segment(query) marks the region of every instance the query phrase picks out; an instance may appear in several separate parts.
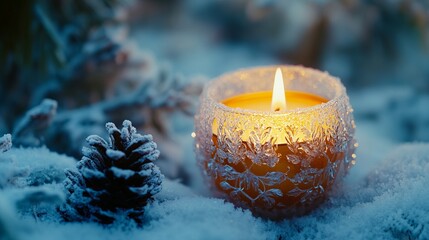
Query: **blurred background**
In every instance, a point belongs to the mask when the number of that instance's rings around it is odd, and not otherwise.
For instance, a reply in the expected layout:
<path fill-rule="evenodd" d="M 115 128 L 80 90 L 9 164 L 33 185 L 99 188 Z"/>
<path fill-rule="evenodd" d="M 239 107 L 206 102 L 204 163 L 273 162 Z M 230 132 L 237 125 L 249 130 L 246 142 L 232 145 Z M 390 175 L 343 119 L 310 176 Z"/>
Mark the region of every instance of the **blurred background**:
<path fill-rule="evenodd" d="M 361 150 L 358 155 L 361 159 L 377 158 L 397 143 L 417 141 L 429 141 L 429 1 L 425 0 L 157 0 L 35 0 L 3 0 L 0 4 L 0 134 L 12 133 L 14 146 L 47 146 L 50 150 L 80 158 L 80 152 L 87 136 L 93 134 L 105 136 L 104 124 L 109 121 L 119 124 L 125 119 L 131 120 L 140 130 L 154 135 L 162 154 L 160 164 L 162 172 L 171 179 L 178 179 L 188 185 L 198 185 L 191 133 L 193 129 L 193 115 L 198 104 L 198 96 L 204 83 L 219 74 L 245 67 L 274 64 L 296 64 L 319 69 L 339 77 L 346 86 L 354 108 Z"/>

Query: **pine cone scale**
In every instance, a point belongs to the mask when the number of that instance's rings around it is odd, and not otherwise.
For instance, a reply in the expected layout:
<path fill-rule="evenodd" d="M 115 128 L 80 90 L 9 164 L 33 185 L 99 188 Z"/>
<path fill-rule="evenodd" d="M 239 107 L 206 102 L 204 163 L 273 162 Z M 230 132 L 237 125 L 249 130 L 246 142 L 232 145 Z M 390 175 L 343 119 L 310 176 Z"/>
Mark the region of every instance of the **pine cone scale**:
<path fill-rule="evenodd" d="M 116 126 L 112 123 L 108 123 L 107 122 L 106 127 L 110 136 L 111 143 L 112 149 L 117 150 L 124 151 L 125 147 L 124 148 L 123 140 L 121 136 L 122 135 L 120 130 L 116 128 Z"/>
<path fill-rule="evenodd" d="M 83 155 L 85 158 L 84 162 L 85 161 L 92 159 L 92 160 L 96 166 L 97 165 L 98 168 L 101 169 L 105 168 L 103 160 L 103 156 L 100 153 L 92 151 L 90 148 L 84 147 L 83 146 L 82 151 Z"/>
<path fill-rule="evenodd" d="M 146 135 L 139 138 L 132 140 L 126 150 L 126 154 L 128 155 L 134 150 L 146 143 L 154 143 L 151 135 Z M 155 143 L 155 148 L 157 147 Z"/>
<path fill-rule="evenodd" d="M 159 157 L 160 153 L 158 150 L 153 150 L 149 152 L 145 151 L 135 151 L 131 154 L 129 158 L 135 161 L 131 164 L 131 167 L 137 167 L 142 165 L 148 163 L 152 162 Z M 141 157 L 144 155 L 146 157 Z"/>

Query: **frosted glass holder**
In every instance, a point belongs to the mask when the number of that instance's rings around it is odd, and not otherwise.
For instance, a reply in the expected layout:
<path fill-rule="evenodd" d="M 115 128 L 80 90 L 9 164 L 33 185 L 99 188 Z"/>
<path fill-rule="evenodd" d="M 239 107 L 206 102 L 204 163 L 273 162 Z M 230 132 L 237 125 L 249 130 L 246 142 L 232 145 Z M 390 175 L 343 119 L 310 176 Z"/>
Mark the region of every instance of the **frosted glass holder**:
<path fill-rule="evenodd" d="M 195 146 L 196 156 L 206 181 L 210 186 L 215 196 L 223 197 L 237 206 L 249 209 L 256 215 L 272 219 L 279 219 L 304 214 L 316 207 L 326 198 L 328 192 L 346 173 L 355 162 L 355 149 L 357 145 L 354 139 L 355 126 L 351 107 L 345 88 L 339 79 L 317 70 L 296 66 L 269 66 L 241 70 L 223 75 L 211 81 L 206 85 L 200 98 L 200 106 L 195 118 Z M 281 67 L 286 90 L 305 92 L 323 97 L 327 102 L 310 107 L 291 110 L 282 113 L 231 108 L 223 104 L 223 100 L 241 94 L 272 90 L 274 73 L 277 67 Z"/>

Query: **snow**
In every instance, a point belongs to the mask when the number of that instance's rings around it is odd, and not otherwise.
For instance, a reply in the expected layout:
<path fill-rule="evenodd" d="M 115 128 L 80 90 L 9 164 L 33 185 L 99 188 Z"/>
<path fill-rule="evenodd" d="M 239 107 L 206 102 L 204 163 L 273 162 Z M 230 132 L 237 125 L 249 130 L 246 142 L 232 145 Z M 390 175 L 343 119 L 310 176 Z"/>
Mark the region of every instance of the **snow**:
<path fill-rule="evenodd" d="M 51 152 L 45 147 L 40 148 L 13 148 L 6 152 L 0 154 L 0 189 L 10 187 L 21 188 L 27 186 L 37 186 L 52 183 L 60 183 L 65 179 L 64 169 L 75 169 L 76 160 L 66 156 Z"/>
<path fill-rule="evenodd" d="M 220 199 L 196 197 L 186 197 L 178 199 L 154 204 L 146 216 L 151 220 L 142 230 L 142 238 L 173 239 L 269 239 L 273 237 L 266 229 L 263 220 L 253 217 L 249 211 L 236 208 L 230 203 L 226 203 Z"/>
<path fill-rule="evenodd" d="M 0 150 L 0 239 L 33 239 L 37 240 L 66 239 L 284 239 L 429 239 L 429 174 L 429 143 L 406 143 L 410 138 L 425 141 L 429 138 L 429 115 L 427 111 L 428 97 L 407 87 L 393 87 L 381 89 L 377 87 L 349 93 L 354 110 L 357 128 L 356 137 L 359 144 L 357 151 L 357 162 L 341 185 L 332 191 L 329 199 L 320 207 L 307 215 L 277 222 L 254 217 L 249 211 L 237 208 L 221 199 L 211 197 L 195 161 L 193 150 L 192 119 L 175 116 L 173 130 L 179 130 L 173 137 L 178 144 L 161 148 L 161 154 L 168 154 L 185 162 L 179 162 L 186 170 L 191 179 L 174 180 L 164 179 L 161 192 L 155 196 L 155 201 L 146 206 L 144 227 L 138 228 L 136 224 L 125 219 L 119 219 L 113 224 L 106 227 L 95 223 L 64 223 L 55 209 L 65 201 L 62 183 L 65 176 L 64 169 L 75 169 L 77 159 L 51 152 L 46 147 L 34 148 L 13 148 L 4 152 Z M 5 135 L 0 142 L 5 143 L 5 150 L 11 147 L 10 135 Z"/>
<path fill-rule="evenodd" d="M 192 137 L 185 131 L 178 133 L 175 137 L 181 140 L 181 153 L 187 160 L 183 163 L 193 178 L 186 185 L 177 180 L 164 179 L 161 192 L 155 196 L 155 200 L 146 207 L 143 227 L 138 227 L 131 221 L 122 218 L 107 227 L 94 223 L 64 223 L 56 210 L 65 200 L 62 184 L 65 169 L 76 168 L 76 159 L 54 153 L 45 148 L 13 148 L 0 154 L 0 239 L 146 239 L 311 239 L 429 239 L 429 174 L 429 143 L 404 143 L 403 132 L 408 130 L 399 123 L 406 117 L 417 123 L 423 121 L 426 116 L 421 104 L 427 98 L 415 94 L 411 90 L 403 88 L 400 92 L 394 89 L 383 91 L 382 96 L 376 88 L 350 94 L 352 103 L 355 107 L 357 130 L 356 134 L 359 144 L 357 152 L 357 162 L 341 185 L 332 191 L 329 199 L 320 207 L 307 215 L 277 222 L 255 217 L 247 210 L 237 208 L 222 199 L 211 197 L 200 175 L 199 169 L 195 165 Z M 392 102 L 404 102 L 404 98 L 412 104 L 392 107 Z M 180 126 L 193 127 L 184 118 Z M 393 116 L 390 125 L 386 126 L 386 116 Z M 414 119 L 408 117 L 417 112 L 423 116 Z M 396 126 L 396 130 L 389 134 L 385 133 L 392 126 Z M 424 128 L 420 128 L 421 135 L 429 134 Z M 378 104 L 371 104 L 374 100 Z"/>
<path fill-rule="evenodd" d="M 145 222 L 143 228 L 138 228 L 130 221 L 119 221 L 107 228 L 94 223 L 63 223 L 54 209 L 65 200 L 61 190 L 61 184 L 56 184 L 53 179 L 59 180 L 55 170 L 73 167 L 75 159 L 53 153 L 44 148 L 36 149 L 13 149 L 0 155 L 2 183 L 3 188 L 0 192 L 0 232 L 3 239 L 83 239 L 247 239 L 294 239 L 429 239 L 429 191 L 428 187 L 429 180 L 429 144 L 417 143 L 399 145 L 376 134 L 378 130 L 368 123 L 360 125 L 358 121 L 357 135 L 361 143 L 358 152 L 359 160 L 343 184 L 336 189 L 326 203 L 308 215 L 276 222 L 254 217 L 249 211 L 237 208 L 221 199 L 202 196 L 197 190 L 187 187 L 176 181 L 164 180 L 163 189 L 154 202 L 146 207 Z M 40 186 L 32 186 L 33 179 L 43 179 L 47 184 Z M 15 179 L 11 185 L 10 178 Z M 38 217 L 34 219 L 35 212 Z"/>

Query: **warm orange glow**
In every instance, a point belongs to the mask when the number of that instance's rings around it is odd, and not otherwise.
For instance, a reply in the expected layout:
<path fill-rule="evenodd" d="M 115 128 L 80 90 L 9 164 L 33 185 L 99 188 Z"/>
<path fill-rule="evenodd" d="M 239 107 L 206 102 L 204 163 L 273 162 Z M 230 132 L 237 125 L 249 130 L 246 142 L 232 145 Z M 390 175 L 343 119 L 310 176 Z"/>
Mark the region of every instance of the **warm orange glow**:
<path fill-rule="evenodd" d="M 271 104 L 271 110 L 277 112 L 286 110 L 286 100 L 284 86 L 282 73 L 280 68 L 277 68 L 275 75 L 273 91 L 272 99 Z"/>

